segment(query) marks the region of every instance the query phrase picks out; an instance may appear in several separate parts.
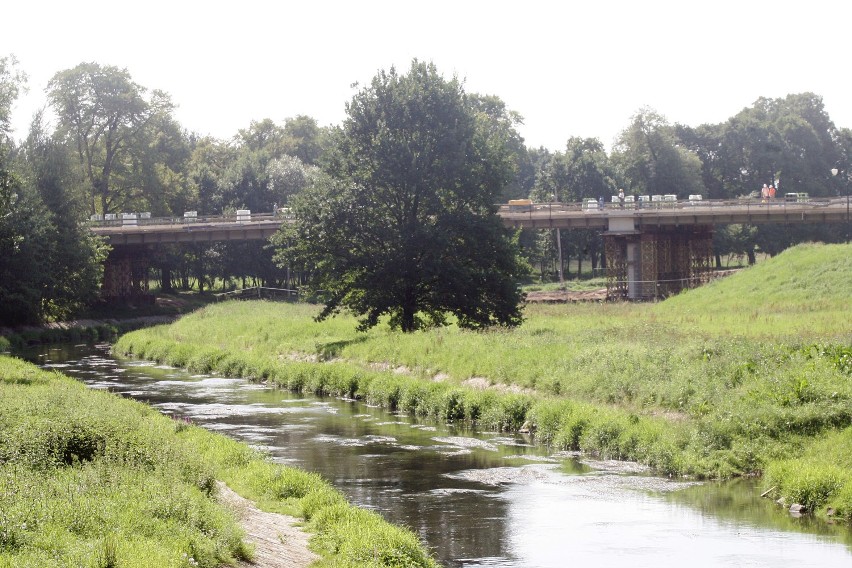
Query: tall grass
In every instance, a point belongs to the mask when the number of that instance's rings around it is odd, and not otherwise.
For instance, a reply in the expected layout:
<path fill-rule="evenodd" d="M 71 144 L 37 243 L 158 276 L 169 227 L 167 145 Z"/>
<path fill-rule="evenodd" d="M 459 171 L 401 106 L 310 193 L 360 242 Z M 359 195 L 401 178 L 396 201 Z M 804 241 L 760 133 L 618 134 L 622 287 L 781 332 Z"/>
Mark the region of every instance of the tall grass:
<path fill-rule="evenodd" d="M 723 280 L 656 304 L 528 305 L 526 322 L 519 329 L 470 332 L 451 327 L 399 335 L 383 325 L 366 333 L 355 333 L 355 319 L 343 316 L 317 324 L 315 306 L 236 301 L 207 307 L 173 324 L 127 334 L 116 345 L 116 350 L 189 368 L 268 380 L 288 389 L 362 398 L 391 408 L 444 420 L 469 420 L 489 428 L 518 428 L 526 422 L 536 427 L 539 440 L 550 445 L 650 463 L 661 472 L 713 477 L 755 474 L 852 422 L 852 306 L 848 300 L 852 269 L 852 247 L 845 245 L 803 245 Z M 495 388 L 483 391 L 473 387 L 485 383 Z"/>
<path fill-rule="evenodd" d="M 246 445 L 181 421 L 169 419 L 147 406 L 100 391 L 88 390 L 78 382 L 9 357 L 0 357 L 0 566 L 29 567 L 70 566 L 112 566 L 217 567 L 252 557 L 234 516 L 215 501 L 216 478 L 268 509 L 298 515 L 309 521 L 308 528 L 316 533 L 311 543 L 324 556 L 318 566 L 435 566 L 414 534 L 349 505 L 341 495 L 317 475 L 272 463 Z M 348 552 L 363 547 L 399 562 L 376 563 L 373 558 L 352 557 Z M 354 521 L 361 528 L 356 535 L 345 530 Z"/>

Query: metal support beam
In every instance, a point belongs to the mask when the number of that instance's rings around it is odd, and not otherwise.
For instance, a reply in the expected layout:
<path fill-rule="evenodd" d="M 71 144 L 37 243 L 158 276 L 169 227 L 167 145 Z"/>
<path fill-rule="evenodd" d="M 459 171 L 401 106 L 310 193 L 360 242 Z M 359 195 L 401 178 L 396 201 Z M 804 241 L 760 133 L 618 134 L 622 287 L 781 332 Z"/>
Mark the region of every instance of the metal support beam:
<path fill-rule="evenodd" d="M 640 231 L 609 231 L 605 235 L 607 298 L 614 300 L 651 300 L 666 297 L 686 289 L 696 287 L 709 281 L 712 274 L 712 226 L 700 226 L 646 228 Z"/>
<path fill-rule="evenodd" d="M 105 262 L 103 283 L 101 295 L 105 301 L 124 301 L 130 299 L 143 299 L 149 292 L 149 273 L 150 261 L 148 251 L 141 247 L 121 247 L 112 249 Z"/>

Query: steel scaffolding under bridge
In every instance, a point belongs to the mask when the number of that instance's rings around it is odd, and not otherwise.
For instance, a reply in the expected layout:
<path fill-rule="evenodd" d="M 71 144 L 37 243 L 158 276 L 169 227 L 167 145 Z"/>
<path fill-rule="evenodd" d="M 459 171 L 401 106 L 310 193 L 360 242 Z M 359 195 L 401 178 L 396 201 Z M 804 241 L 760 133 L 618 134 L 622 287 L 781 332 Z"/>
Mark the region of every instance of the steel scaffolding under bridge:
<path fill-rule="evenodd" d="M 850 223 L 849 196 L 842 198 L 799 199 L 795 201 L 750 199 L 689 201 L 667 201 L 647 203 L 607 203 L 605 207 L 556 203 L 535 204 L 527 201 L 524 206 L 499 205 L 498 213 L 506 227 L 531 229 L 580 228 L 600 230 L 603 234 L 608 298 L 649 299 L 666 296 L 708 281 L 712 272 L 712 241 L 713 227 L 720 224 L 813 223 Z M 259 240 L 271 237 L 288 219 L 287 215 L 254 214 L 239 210 L 235 216 L 199 216 L 186 214 L 182 217 L 152 218 L 147 215 L 126 214 L 92 222 L 91 230 L 107 239 L 113 249 L 106 261 L 104 291 L 106 296 L 121 297 L 147 293 L 147 275 L 152 244 L 167 243 Z"/>
<path fill-rule="evenodd" d="M 788 224 L 821 223 L 849 223 L 849 198 L 800 199 L 806 194 L 797 194 L 796 201 L 750 199 L 679 202 L 675 200 L 645 203 L 567 204 L 551 203 L 501 207 L 500 214 L 506 226 L 533 229 L 568 229 L 583 228 L 601 230 L 603 235 L 607 291 L 607 299 L 650 300 L 667 296 L 709 282 L 713 271 L 713 231 L 715 225 L 783 223 Z"/>

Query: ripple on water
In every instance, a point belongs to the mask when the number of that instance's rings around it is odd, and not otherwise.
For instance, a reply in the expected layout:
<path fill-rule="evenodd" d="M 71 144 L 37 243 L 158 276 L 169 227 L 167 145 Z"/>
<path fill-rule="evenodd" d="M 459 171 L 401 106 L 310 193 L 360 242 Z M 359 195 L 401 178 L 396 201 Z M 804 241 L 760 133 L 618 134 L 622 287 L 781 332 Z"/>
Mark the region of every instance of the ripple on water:
<path fill-rule="evenodd" d="M 533 482 L 545 481 L 554 477 L 553 473 L 548 470 L 554 466 L 545 466 L 534 465 L 518 467 L 502 467 L 482 469 L 475 469 L 443 474 L 447 478 L 467 481 L 471 481 L 494 486 L 509 484 L 527 484 Z"/>
<path fill-rule="evenodd" d="M 482 449 L 490 451 L 498 451 L 498 448 L 493 444 L 487 441 L 473 438 L 458 436 L 448 436 L 444 437 L 433 437 L 432 440 L 437 442 L 454 446 L 465 449 Z"/>
<path fill-rule="evenodd" d="M 510 455 L 508 456 L 504 456 L 503 460 L 515 460 L 531 462 L 540 463 L 560 463 L 559 460 L 549 457 L 545 456 L 527 455 Z"/>
<path fill-rule="evenodd" d="M 245 382 L 245 379 L 234 377 L 227 377 L 205 374 L 203 375 L 193 375 L 192 378 L 197 379 L 196 384 L 209 385 L 217 386 L 222 385 L 226 386 L 236 384 L 241 384 Z"/>
<path fill-rule="evenodd" d="M 481 494 L 488 493 L 488 491 L 483 489 L 463 488 L 436 488 L 427 492 L 427 494 L 441 497 L 459 494 Z"/>
<path fill-rule="evenodd" d="M 434 453 L 441 455 L 452 457 L 453 456 L 460 456 L 472 454 L 472 450 L 464 448 L 450 449 L 446 449 L 445 450 L 446 446 L 441 446 L 434 450 Z"/>
<path fill-rule="evenodd" d="M 357 438 L 350 438 L 328 434 L 320 434 L 313 439 L 322 443 L 332 443 L 340 446 L 351 447 L 362 447 L 377 444 L 382 444 L 395 445 L 397 440 L 394 436 L 368 435 Z"/>
<path fill-rule="evenodd" d="M 515 568 L 517 565 L 517 560 L 501 557 L 485 557 L 481 558 L 464 558 L 456 560 L 454 564 L 468 568 L 475 568 L 479 567 L 486 568 Z"/>
<path fill-rule="evenodd" d="M 278 415 L 298 413 L 303 411 L 297 408 L 290 408 L 271 407 L 260 404 L 229 404 L 215 403 L 203 404 L 181 403 L 159 403 L 156 408 L 168 410 L 179 410 L 193 418 L 199 418 L 208 420 L 232 417 L 240 417 L 260 415 Z"/>
<path fill-rule="evenodd" d="M 210 430 L 217 431 L 234 431 L 239 430 L 243 426 L 238 424 L 217 423 L 205 424 L 205 428 Z"/>
<path fill-rule="evenodd" d="M 488 439 L 491 442 L 503 446 L 522 447 L 526 447 L 531 448 L 535 445 L 529 443 L 523 442 L 515 438 L 505 437 L 496 437 Z"/>
<path fill-rule="evenodd" d="M 629 491 L 654 492 L 660 493 L 678 491 L 701 483 L 693 481 L 674 480 L 646 475 L 639 475 L 596 471 L 574 475 L 566 475 L 556 469 L 554 465 L 544 464 L 533 464 L 519 467 L 504 467 L 472 470 L 443 474 L 449 478 L 475 482 L 494 486 L 512 484 L 521 485 L 533 483 L 544 483 L 554 485 L 570 486 L 579 491 L 588 499 L 611 499 L 614 493 Z"/>

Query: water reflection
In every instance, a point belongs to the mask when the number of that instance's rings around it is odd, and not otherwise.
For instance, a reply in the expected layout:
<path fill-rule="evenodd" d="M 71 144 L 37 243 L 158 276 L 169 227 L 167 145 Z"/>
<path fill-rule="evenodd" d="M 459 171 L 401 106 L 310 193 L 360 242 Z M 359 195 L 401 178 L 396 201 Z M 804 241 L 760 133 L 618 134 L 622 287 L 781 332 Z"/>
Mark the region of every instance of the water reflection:
<path fill-rule="evenodd" d="M 145 401 L 167 414 L 185 418 L 268 451 L 274 460 L 321 473 L 354 502 L 418 532 L 446 567 L 482 566 L 552 568 L 577 564 L 600 566 L 628 564 L 633 567 L 716 566 L 852 566 L 849 530 L 782 515 L 768 500 L 760 499 L 751 483 L 701 484 L 674 482 L 650 476 L 641 467 L 625 468 L 623 463 L 579 461 L 573 454 L 552 454 L 533 446 L 527 437 L 465 430 L 454 426 L 426 423 L 350 401 L 298 396 L 235 379 L 198 375 L 146 362 L 112 359 L 106 347 L 69 346 L 25 353 L 26 357 L 74 376 L 90 385 Z"/>

